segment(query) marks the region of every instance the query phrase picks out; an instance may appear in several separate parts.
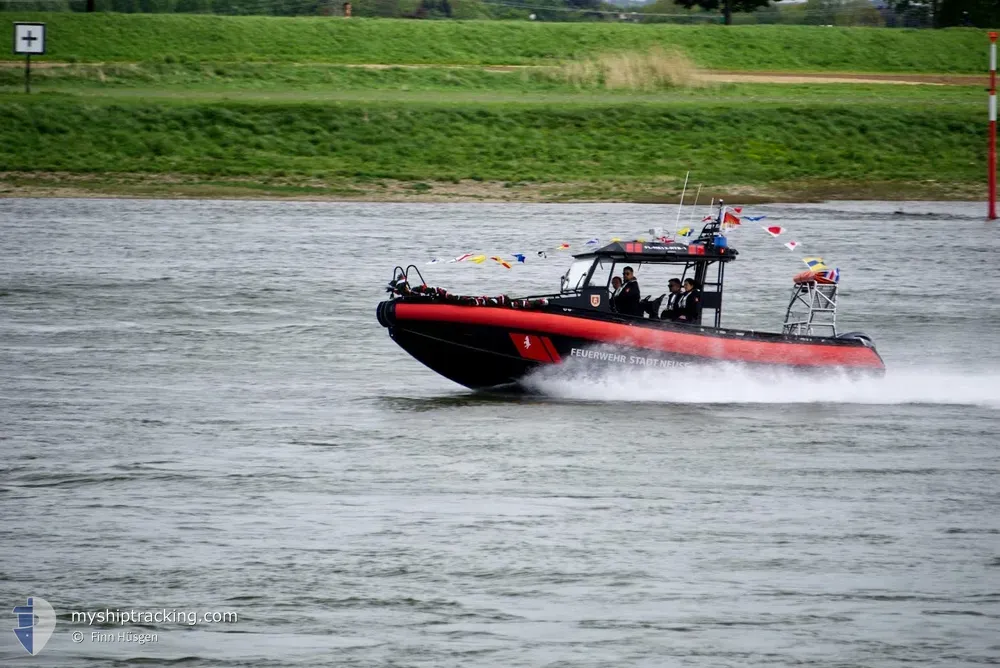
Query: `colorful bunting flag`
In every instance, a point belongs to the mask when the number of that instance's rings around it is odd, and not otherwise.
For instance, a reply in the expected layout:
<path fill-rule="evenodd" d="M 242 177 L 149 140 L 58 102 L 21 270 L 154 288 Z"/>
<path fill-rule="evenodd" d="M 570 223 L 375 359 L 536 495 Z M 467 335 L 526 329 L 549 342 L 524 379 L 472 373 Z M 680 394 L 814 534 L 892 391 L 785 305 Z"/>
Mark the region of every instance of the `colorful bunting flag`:
<path fill-rule="evenodd" d="M 835 268 L 833 269 L 820 272 L 820 276 L 825 280 L 831 283 L 839 283 L 839 268 Z"/>
<path fill-rule="evenodd" d="M 817 272 L 826 271 L 828 268 L 821 257 L 807 257 L 801 259 L 812 271 Z"/>
<path fill-rule="evenodd" d="M 500 264 L 509 270 L 514 263 L 525 263 L 529 254 L 521 253 L 511 253 L 509 261 L 500 256 L 473 255 L 469 252 L 449 260 L 433 257 L 425 264 L 432 265 L 444 262 L 452 263 L 467 262 L 482 264 L 488 259 Z M 646 243 L 648 238 L 663 243 L 673 243 L 675 239 L 683 241 L 697 234 L 698 229 L 687 226 L 677 231 L 676 235 L 668 235 L 664 233 L 664 228 L 656 227 L 648 229 L 649 235 L 634 237 L 636 244 Z M 742 221 L 740 215 L 744 207 L 729 207 L 723 210 L 722 227 L 735 227 L 741 225 Z M 823 262 L 822 258 L 805 258 L 804 262 L 815 272 L 830 271 Z M 776 225 L 761 227 L 774 238 L 787 232 L 785 228 Z M 575 246 L 596 247 L 603 243 L 599 237 L 595 237 Z M 575 245 L 564 241 L 553 249 L 559 251 L 570 250 Z M 796 240 L 782 244 L 790 250 L 795 250 L 800 244 Z M 767 216 L 748 216 L 744 219 L 755 222 L 767 218 Z M 540 250 L 536 252 L 538 258 L 548 258 L 548 251 Z M 703 223 L 717 220 L 711 215 L 707 215 L 702 219 Z M 611 237 L 610 243 L 624 243 L 621 237 Z"/>

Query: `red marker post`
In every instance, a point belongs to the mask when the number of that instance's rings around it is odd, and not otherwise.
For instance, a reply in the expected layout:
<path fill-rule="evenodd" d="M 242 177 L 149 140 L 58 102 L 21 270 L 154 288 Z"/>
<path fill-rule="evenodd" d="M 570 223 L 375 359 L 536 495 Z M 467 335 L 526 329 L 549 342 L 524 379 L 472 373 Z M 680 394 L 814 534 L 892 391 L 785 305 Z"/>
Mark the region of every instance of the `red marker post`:
<path fill-rule="evenodd" d="M 997 189 L 996 132 L 997 112 L 996 89 L 996 69 L 997 65 L 996 44 L 998 36 L 998 32 L 989 32 L 990 43 L 990 76 L 989 99 L 989 136 L 988 159 L 988 182 L 989 186 L 988 219 L 994 221 L 997 217 L 996 209 Z"/>

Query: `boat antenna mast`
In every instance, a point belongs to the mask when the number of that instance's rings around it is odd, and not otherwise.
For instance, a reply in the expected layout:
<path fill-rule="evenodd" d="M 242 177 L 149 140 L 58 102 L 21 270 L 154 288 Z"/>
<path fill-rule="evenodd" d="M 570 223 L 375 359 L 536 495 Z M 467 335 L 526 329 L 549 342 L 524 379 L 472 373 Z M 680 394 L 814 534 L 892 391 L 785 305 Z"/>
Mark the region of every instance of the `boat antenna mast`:
<path fill-rule="evenodd" d="M 724 200 L 719 199 L 716 215 L 705 224 L 697 240 L 697 241 L 714 244 L 715 236 L 720 233 L 721 229 L 722 219 L 725 209 Z"/>
<path fill-rule="evenodd" d="M 687 222 L 687 226 L 690 227 L 694 222 L 694 217 L 696 213 L 698 203 L 703 184 L 699 184 L 694 202 L 691 208 Z"/>
<path fill-rule="evenodd" d="M 684 198 L 686 193 L 686 189 L 688 181 L 690 174 L 690 170 L 688 170 L 685 179 L 679 203 L 675 221 L 675 230 L 679 228 L 679 223 L 683 206 Z"/>

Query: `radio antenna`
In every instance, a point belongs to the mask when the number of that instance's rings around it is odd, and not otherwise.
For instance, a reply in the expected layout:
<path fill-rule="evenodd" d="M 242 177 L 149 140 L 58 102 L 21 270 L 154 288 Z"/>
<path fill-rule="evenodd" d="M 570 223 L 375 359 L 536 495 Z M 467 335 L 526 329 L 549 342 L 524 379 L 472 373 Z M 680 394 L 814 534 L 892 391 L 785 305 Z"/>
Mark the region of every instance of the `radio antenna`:
<path fill-rule="evenodd" d="M 689 169 L 686 175 L 678 208 L 675 223 L 675 230 L 679 224 L 684 198 L 686 192 L 686 188 L 690 174 L 690 170 Z"/>
<path fill-rule="evenodd" d="M 699 184 L 694 203 L 691 210 L 688 222 L 688 226 L 690 226 L 696 213 L 696 209 L 700 195 L 700 192 L 702 188 L 702 184 Z"/>

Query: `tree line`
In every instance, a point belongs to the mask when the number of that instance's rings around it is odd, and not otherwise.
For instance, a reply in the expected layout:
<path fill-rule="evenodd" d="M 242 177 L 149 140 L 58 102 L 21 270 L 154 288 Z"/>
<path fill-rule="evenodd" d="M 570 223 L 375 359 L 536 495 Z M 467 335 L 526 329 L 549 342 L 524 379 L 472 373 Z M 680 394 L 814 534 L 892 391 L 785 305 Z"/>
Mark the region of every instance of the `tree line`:
<path fill-rule="evenodd" d="M 624 7 L 599 0 L 351 0 L 352 16 L 428 18 L 493 19 L 522 19 L 528 10 L 540 21 L 620 20 L 623 15 L 641 21 L 656 20 L 656 16 L 675 14 L 682 9 L 697 12 L 691 18 L 722 14 L 725 24 L 733 23 L 734 13 L 745 17 L 762 9 L 758 18 L 736 22 L 769 22 L 845 25 L 887 25 L 1000 27 L 1000 0 L 810 0 L 802 5 L 776 7 L 767 0 L 655 0 L 651 3 Z M 264 15 L 287 16 L 312 15 L 343 16 L 345 0 L 0 0 L 0 10 L 78 11 L 137 13 L 209 13 L 229 15 Z"/>

